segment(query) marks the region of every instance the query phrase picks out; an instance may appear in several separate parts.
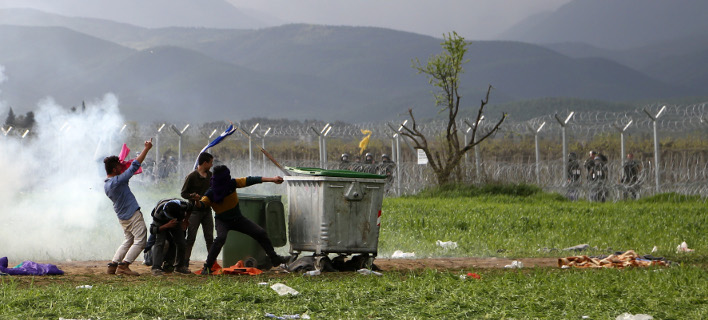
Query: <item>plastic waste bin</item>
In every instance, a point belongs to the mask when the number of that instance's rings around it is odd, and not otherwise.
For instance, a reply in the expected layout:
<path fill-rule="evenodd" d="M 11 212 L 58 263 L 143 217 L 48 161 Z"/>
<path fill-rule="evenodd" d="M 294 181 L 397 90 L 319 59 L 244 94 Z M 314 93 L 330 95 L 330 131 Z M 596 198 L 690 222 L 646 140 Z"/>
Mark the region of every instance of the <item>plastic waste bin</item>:
<path fill-rule="evenodd" d="M 266 195 L 244 194 L 239 193 L 239 207 L 242 214 L 247 218 L 265 229 L 274 247 L 281 247 L 287 244 L 285 225 L 284 207 L 280 195 Z M 240 260 L 243 260 L 247 267 L 255 267 L 263 269 L 268 269 L 272 266 L 265 252 L 256 240 L 242 233 L 230 230 L 223 248 L 223 260 L 224 266 L 232 266 Z"/>
<path fill-rule="evenodd" d="M 315 168 L 287 168 L 300 176 L 286 176 L 289 214 L 288 221 L 290 252 L 296 254 L 305 251 L 313 252 L 316 257 L 315 267 L 320 270 L 319 260 L 332 252 L 343 256 L 359 253 L 367 255 L 367 265 L 372 264 L 378 249 L 380 219 L 386 176 L 342 170 L 327 170 Z"/>

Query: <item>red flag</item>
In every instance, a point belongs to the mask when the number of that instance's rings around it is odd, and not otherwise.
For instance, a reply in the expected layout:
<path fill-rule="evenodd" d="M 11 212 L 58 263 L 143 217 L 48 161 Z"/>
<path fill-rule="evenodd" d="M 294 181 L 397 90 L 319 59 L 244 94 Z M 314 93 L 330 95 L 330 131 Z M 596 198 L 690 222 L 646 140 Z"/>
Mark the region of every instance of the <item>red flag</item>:
<path fill-rule="evenodd" d="M 135 158 L 126 161 L 124 160 L 127 156 L 129 154 L 130 150 L 125 143 L 122 146 L 120 154 L 118 155 L 121 165 L 121 173 L 122 173 L 130 167 Z M 139 174 L 142 173 L 142 168 L 139 168 L 136 172 L 135 174 Z"/>

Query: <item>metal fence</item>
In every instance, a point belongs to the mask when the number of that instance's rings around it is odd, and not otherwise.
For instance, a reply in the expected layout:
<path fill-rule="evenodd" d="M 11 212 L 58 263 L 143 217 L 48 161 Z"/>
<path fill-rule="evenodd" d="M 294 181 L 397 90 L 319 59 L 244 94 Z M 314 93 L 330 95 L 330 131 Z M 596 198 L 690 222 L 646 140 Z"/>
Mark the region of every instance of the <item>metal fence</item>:
<path fill-rule="evenodd" d="M 696 136 L 700 142 L 708 132 L 708 115 L 705 104 L 667 106 L 649 105 L 630 112 L 573 112 L 569 110 L 520 122 L 505 122 L 496 136 L 480 145 L 481 151 L 468 153 L 461 165 L 458 178 L 462 181 L 472 183 L 518 183 L 535 184 L 548 191 L 558 192 L 574 198 L 593 199 L 598 187 L 584 180 L 571 186 L 566 180 L 567 143 L 586 142 L 601 134 L 611 135 L 611 139 L 622 140 L 622 152 L 607 163 L 609 177 L 602 187 L 609 201 L 624 199 L 628 187 L 620 183 L 624 152 L 624 135 L 642 136 L 646 140 L 653 140 L 655 150 L 644 150 L 639 181 L 635 186 L 640 196 L 669 192 L 708 197 L 708 144 L 699 144 L 696 150 L 687 151 L 660 141 L 675 136 Z M 228 139 L 235 146 L 228 154 L 228 159 L 216 159 L 245 175 L 281 175 L 280 171 L 261 155 L 257 146 L 266 146 L 277 141 L 307 145 L 318 150 L 315 156 L 284 156 L 278 160 L 288 166 L 309 167 L 342 168 L 337 155 L 326 149 L 331 141 L 349 144 L 355 149 L 364 129 L 372 132 L 371 139 L 383 143 L 382 149 L 390 152 L 396 165 L 392 171 L 388 193 L 393 195 L 412 194 L 436 183 L 435 175 L 428 166 L 417 164 L 415 151 L 398 132 L 404 123 L 388 123 L 384 122 L 359 124 L 311 122 L 289 122 L 270 120 L 249 120 L 236 124 L 246 131 L 246 135 L 236 133 Z M 111 132 L 97 142 L 96 155 L 118 153 L 114 142 L 141 141 L 146 137 L 154 137 L 155 151 L 144 165 L 145 174 L 140 180 L 147 182 L 181 178 L 193 168 L 197 150 L 182 148 L 185 144 L 203 146 L 224 130 L 228 122 L 202 124 L 131 123 L 118 128 L 107 129 Z M 564 145 L 556 151 L 533 152 L 539 148 L 532 144 L 525 145 L 527 157 L 501 157 L 486 148 L 484 144 L 503 141 L 510 137 L 534 137 L 554 146 Z M 418 123 L 419 130 L 430 136 L 439 136 L 446 126 L 444 121 L 433 120 Z M 32 139 L 26 130 L 13 130 L 3 127 L 2 134 L 5 138 Z M 468 119 L 460 119 L 458 127 L 461 140 L 468 141 L 471 127 Z M 351 164 L 348 169 L 381 173 L 380 168 L 372 168 L 359 164 Z M 479 122 L 479 134 L 491 129 L 491 121 Z M 566 132 L 568 139 L 560 139 Z"/>

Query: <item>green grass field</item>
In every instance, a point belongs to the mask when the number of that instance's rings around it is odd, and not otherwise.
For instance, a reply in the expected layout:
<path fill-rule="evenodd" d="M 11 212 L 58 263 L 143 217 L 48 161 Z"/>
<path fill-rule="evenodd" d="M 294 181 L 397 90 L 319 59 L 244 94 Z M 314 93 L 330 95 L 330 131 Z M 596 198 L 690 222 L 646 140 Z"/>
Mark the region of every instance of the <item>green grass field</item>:
<path fill-rule="evenodd" d="M 705 229 L 708 224 L 703 199 L 661 196 L 636 202 L 605 203 L 570 202 L 553 195 L 532 192 L 526 193 L 506 192 L 435 191 L 418 196 L 385 200 L 380 235 L 380 254 L 386 256 L 397 250 L 416 253 L 418 257 L 465 256 L 530 257 L 561 257 L 576 254 L 539 248 L 562 248 L 584 243 L 597 248 L 586 253 L 592 255 L 632 249 L 641 254 L 648 254 L 655 245 L 659 249 L 654 256 L 664 256 L 675 262 L 672 267 L 616 270 L 561 269 L 555 268 L 495 269 L 392 271 L 380 276 L 364 276 L 357 273 L 328 273 L 315 277 L 305 277 L 300 274 L 220 277 L 170 276 L 159 278 L 144 276 L 129 281 L 116 277 L 106 280 L 105 276 L 66 277 L 0 277 L 0 319 L 64 318 L 101 319 L 265 319 L 266 312 L 278 315 L 306 314 L 313 319 L 576 319 L 613 319 L 624 313 L 652 315 L 656 319 L 708 319 L 708 282 Z M 280 296 L 268 286 L 280 282 L 300 292 L 299 296 Z M 458 249 L 446 250 L 435 245 L 436 240 L 458 242 Z M 696 252 L 676 253 L 676 246 L 685 240 Z M 460 279 L 460 274 L 476 271 L 482 279 Z M 93 289 L 76 289 L 83 284 L 93 285 Z"/>

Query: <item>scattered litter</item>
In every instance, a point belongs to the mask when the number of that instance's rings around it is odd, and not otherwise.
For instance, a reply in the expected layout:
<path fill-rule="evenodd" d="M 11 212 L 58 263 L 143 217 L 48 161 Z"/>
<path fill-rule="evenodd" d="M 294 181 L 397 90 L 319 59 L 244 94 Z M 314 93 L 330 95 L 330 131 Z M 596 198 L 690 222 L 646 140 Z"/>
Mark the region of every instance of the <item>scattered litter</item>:
<path fill-rule="evenodd" d="M 594 258 L 586 256 L 576 256 L 558 259 L 558 266 L 562 268 L 566 267 L 591 268 L 619 268 L 632 267 L 661 266 L 668 266 L 670 263 L 662 258 L 657 258 L 647 255 L 643 257 L 638 256 L 633 250 L 629 250 L 623 253 L 610 255 L 604 258 Z"/>
<path fill-rule="evenodd" d="M 321 271 L 319 270 L 310 270 L 312 271 L 308 271 L 303 274 L 305 276 L 317 276 L 321 274 Z"/>
<path fill-rule="evenodd" d="M 512 268 L 510 269 L 517 268 L 523 268 L 523 263 L 520 261 L 515 261 L 517 260 L 513 261 L 512 262 L 510 265 L 507 265 L 503 268 Z"/>
<path fill-rule="evenodd" d="M 658 251 L 658 247 L 656 246 L 654 246 L 651 251 L 651 253 L 654 253 Z"/>
<path fill-rule="evenodd" d="M 93 286 L 89 285 L 84 285 L 80 286 L 77 286 L 76 289 L 92 289 Z"/>
<path fill-rule="evenodd" d="M 625 313 L 616 317 L 616 320 L 650 320 L 654 319 L 651 315 L 643 314 L 639 314 L 633 315 L 629 313 Z"/>
<path fill-rule="evenodd" d="M 582 244 L 578 245 L 570 247 L 563 249 L 563 251 L 583 251 L 588 249 L 589 248 L 590 248 L 589 244 Z"/>
<path fill-rule="evenodd" d="M 580 318 L 582 319 L 590 319 L 590 316 L 587 316 L 585 315 Z"/>
<path fill-rule="evenodd" d="M 266 282 L 261 282 L 257 284 L 263 286 L 264 285 L 268 285 L 268 283 Z"/>
<path fill-rule="evenodd" d="M 299 294 L 299 292 L 288 286 L 281 283 L 277 283 L 273 285 L 270 288 L 277 292 L 280 296 L 289 295 L 295 296 Z"/>
<path fill-rule="evenodd" d="M 392 254 L 391 258 L 394 259 L 409 258 L 413 258 L 415 257 L 415 253 L 413 252 L 402 252 L 401 250 L 397 250 Z"/>
<path fill-rule="evenodd" d="M 378 276 L 382 276 L 382 273 L 374 271 L 367 269 L 363 268 L 365 269 L 361 269 L 357 270 L 358 273 L 364 275 L 370 275 L 372 274 Z"/>
<path fill-rule="evenodd" d="M 686 242 L 684 240 L 677 248 L 677 253 L 680 252 L 691 252 L 695 251 L 693 249 L 689 249 Z"/>
<path fill-rule="evenodd" d="M 470 277 L 478 280 L 482 278 L 481 277 L 479 274 L 475 273 L 467 273 L 467 277 L 468 276 Z"/>
<path fill-rule="evenodd" d="M 455 249 L 458 247 L 457 243 L 452 241 L 448 241 L 444 242 L 440 240 L 437 240 L 436 242 L 438 246 L 439 246 L 445 249 Z"/>
<path fill-rule="evenodd" d="M 281 320 L 292 319 L 310 319 L 309 315 L 305 314 L 304 313 L 301 317 L 299 314 L 289 315 L 277 316 L 273 314 L 269 313 L 267 313 L 264 315 L 268 318 L 272 318 Z"/>

